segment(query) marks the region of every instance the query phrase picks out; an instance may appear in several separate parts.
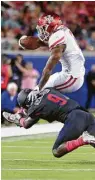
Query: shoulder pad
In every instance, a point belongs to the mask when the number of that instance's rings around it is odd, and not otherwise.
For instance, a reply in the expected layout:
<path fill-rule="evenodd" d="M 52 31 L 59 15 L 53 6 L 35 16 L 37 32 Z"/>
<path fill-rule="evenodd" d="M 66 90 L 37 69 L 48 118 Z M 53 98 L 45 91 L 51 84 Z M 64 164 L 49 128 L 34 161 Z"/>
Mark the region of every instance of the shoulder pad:
<path fill-rule="evenodd" d="M 49 46 L 50 50 L 57 46 L 57 45 L 66 44 L 65 35 L 64 31 L 62 30 L 58 30 L 58 31 L 54 33 L 50 36 L 49 40 L 48 44 L 49 42 Z"/>

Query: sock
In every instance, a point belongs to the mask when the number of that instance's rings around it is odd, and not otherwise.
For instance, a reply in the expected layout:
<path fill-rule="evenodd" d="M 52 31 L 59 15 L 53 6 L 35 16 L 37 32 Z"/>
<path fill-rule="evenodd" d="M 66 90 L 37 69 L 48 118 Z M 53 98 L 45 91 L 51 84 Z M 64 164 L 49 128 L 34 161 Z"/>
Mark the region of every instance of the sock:
<path fill-rule="evenodd" d="M 66 142 L 65 146 L 68 152 L 73 151 L 73 150 L 78 148 L 79 147 L 87 144 L 88 143 L 84 142 L 82 137 L 79 137 L 78 139 Z"/>

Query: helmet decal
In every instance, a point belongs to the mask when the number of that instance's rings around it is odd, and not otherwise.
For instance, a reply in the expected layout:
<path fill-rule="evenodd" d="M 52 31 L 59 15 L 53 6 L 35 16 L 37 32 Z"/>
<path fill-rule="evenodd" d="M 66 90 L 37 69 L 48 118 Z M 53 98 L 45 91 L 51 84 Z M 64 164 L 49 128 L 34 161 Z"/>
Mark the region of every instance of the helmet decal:
<path fill-rule="evenodd" d="M 54 20 L 53 16 L 49 15 L 48 14 L 45 18 L 48 24 L 49 24 Z"/>

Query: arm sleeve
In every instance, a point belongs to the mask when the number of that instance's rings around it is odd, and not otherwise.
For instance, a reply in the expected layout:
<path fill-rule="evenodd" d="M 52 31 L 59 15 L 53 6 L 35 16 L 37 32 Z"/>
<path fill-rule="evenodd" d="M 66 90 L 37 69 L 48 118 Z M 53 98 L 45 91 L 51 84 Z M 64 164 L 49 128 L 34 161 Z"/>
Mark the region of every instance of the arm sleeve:
<path fill-rule="evenodd" d="M 49 44 L 49 49 L 51 50 L 57 46 L 62 44 L 66 44 L 66 40 L 64 31 L 62 30 L 60 30 L 54 33 L 50 36 L 49 40 L 48 44 L 49 42 L 48 46 Z"/>

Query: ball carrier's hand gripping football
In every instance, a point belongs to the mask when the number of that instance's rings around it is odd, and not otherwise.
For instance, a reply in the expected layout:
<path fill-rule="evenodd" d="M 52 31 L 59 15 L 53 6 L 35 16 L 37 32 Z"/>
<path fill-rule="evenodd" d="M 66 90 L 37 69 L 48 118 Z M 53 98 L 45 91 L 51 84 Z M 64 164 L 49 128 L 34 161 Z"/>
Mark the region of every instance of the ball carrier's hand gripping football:
<path fill-rule="evenodd" d="M 23 35 L 19 40 L 19 45 L 22 49 L 26 50 L 24 49 L 29 50 L 34 50 L 40 48 L 42 46 L 47 46 L 45 43 L 38 39 L 40 38 L 36 37 Z"/>
<path fill-rule="evenodd" d="M 24 35 L 19 39 L 19 45 L 22 49 L 26 49 L 25 48 L 23 45 L 22 41 L 26 39 L 27 37 L 28 36 Z"/>

